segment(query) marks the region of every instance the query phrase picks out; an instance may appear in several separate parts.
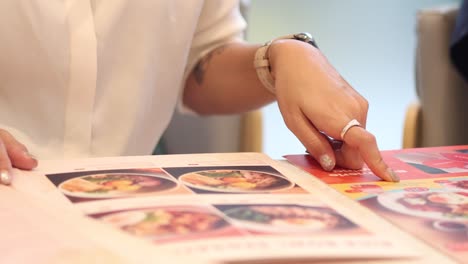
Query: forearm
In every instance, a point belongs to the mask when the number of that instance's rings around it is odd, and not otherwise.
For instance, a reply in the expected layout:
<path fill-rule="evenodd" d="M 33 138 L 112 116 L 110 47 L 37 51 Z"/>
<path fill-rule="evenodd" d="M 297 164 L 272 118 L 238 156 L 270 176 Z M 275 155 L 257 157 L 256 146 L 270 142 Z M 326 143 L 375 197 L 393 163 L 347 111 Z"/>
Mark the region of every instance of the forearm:
<path fill-rule="evenodd" d="M 200 114 L 226 114 L 246 112 L 260 107 L 273 101 L 275 98 L 269 91 L 265 89 L 258 79 L 253 63 L 255 53 L 259 46 L 243 43 L 231 43 L 216 49 L 202 59 L 196 66 L 186 81 L 186 85 L 183 98 L 185 104 Z"/>

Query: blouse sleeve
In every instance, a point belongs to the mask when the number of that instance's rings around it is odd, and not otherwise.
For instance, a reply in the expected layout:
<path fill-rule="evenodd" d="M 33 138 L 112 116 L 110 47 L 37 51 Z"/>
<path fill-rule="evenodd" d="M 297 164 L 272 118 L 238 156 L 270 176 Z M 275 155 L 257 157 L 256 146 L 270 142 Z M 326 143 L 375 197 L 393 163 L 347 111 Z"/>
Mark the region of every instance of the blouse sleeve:
<path fill-rule="evenodd" d="M 239 9 L 240 4 L 238 0 L 205 0 L 204 5 L 202 8 L 196 29 L 194 35 L 187 63 L 184 74 L 184 80 L 182 85 L 185 85 L 185 81 L 188 76 L 200 59 L 216 48 L 230 42 L 239 41 L 243 39 L 243 33 L 246 27 L 246 23 Z M 179 105 L 179 111 L 183 113 L 188 113 L 195 114 L 191 110 L 182 103 L 182 98 L 183 89 L 182 87 Z"/>

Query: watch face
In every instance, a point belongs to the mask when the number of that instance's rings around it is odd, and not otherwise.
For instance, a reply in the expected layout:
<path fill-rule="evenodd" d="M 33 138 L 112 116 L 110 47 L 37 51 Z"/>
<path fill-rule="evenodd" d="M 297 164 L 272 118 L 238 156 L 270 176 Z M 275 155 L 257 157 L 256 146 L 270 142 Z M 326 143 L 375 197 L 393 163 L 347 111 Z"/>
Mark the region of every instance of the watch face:
<path fill-rule="evenodd" d="M 300 32 L 302 33 L 295 34 L 294 37 L 299 40 L 306 42 L 309 42 L 309 40 L 313 39 L 313 38 L 310 33 L 304 32 Z"/>
<path fill-rule="evenodd" d="M 317 48 L 319 48 L 318 47 L 315 41 L 310 33 L 305 32 L 301 32 L 294 35 L 294 38 L 301 41 L 308 43 Z"/>

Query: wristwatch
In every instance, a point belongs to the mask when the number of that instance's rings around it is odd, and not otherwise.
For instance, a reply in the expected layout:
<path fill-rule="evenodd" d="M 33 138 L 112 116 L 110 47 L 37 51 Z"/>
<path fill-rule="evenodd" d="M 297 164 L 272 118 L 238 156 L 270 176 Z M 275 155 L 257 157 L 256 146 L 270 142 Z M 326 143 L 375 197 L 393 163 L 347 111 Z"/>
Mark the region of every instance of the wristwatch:
<path fill-rule="evenodd" d="M 271 74 L 270 69 L 270 65 L 269 61 L 268 52 L 270 46 L 274 41 L 282 39 L 293 39 L 307 43 L 313 46 L 318 49 L 318 47 L 314 39 L 310 33 L 302 32 L 300 33 L 292 34 L 280 37 L 267 42 L 255 52 L 254 66 L 257 72 L 258 77 L 261 82 L 267 90 L 274 94 L 276 93 L 275 86 L 275 82 Z"/>

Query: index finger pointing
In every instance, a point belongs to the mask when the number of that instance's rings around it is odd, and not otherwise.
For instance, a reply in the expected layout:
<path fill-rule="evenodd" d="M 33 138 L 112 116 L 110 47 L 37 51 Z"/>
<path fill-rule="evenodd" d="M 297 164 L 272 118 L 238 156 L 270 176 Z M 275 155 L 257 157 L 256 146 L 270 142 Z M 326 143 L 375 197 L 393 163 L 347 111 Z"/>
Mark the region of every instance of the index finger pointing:
<path fill-rule="evenodd" d="M 382 157 L 378 148 L 375 136 L 363 128 L 359 126 L 355 126 L 350 128 L 346 134 L 344 141 L 350 146 L 358 149 L 360 154 L 364 161 L 373 173 L 379 177 L 387 181 L 394 182 L 398 182 L 399 178 L 393 171 L 384 161 Z"/>

